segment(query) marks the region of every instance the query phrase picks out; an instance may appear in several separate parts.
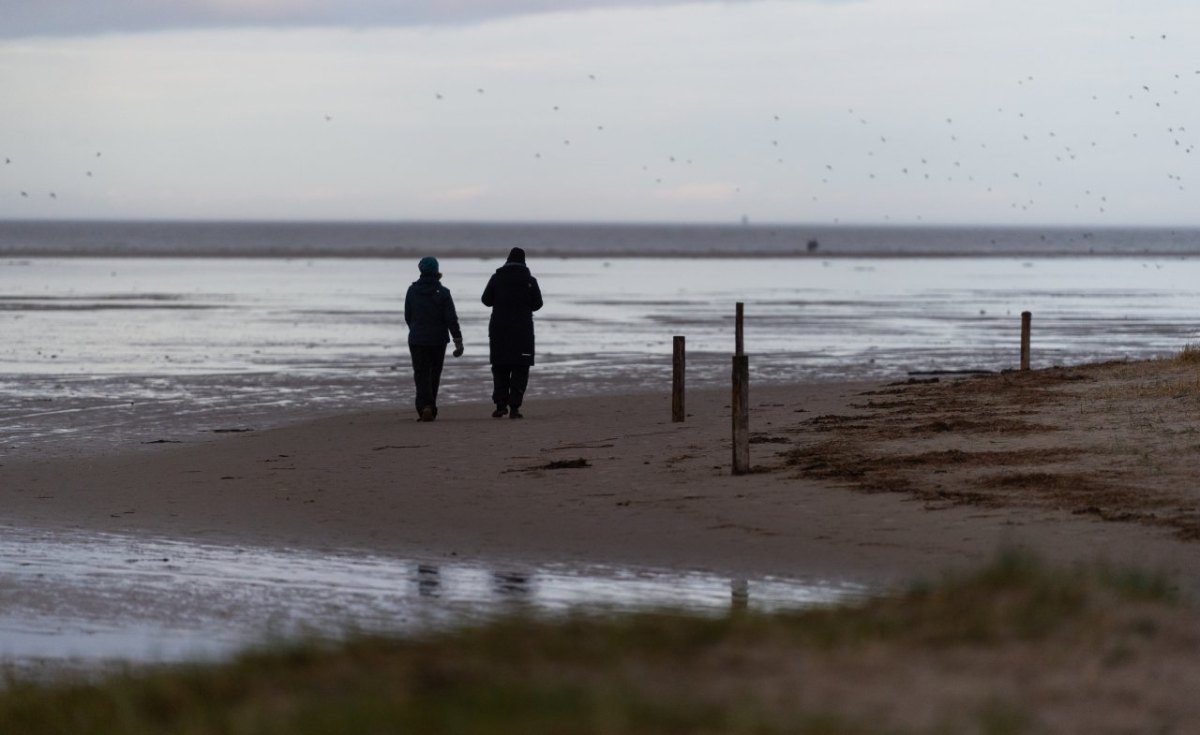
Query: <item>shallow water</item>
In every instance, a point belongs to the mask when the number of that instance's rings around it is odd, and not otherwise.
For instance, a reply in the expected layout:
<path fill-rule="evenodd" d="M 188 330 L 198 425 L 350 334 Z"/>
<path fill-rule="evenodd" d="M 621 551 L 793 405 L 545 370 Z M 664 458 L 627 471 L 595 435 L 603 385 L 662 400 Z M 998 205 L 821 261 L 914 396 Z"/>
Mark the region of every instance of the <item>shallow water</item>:
<path fill-rule="evenodd" d="M 455 559 L 417 560 L 344 553 L 219 546 L 98 533 L 47 534 L 2 527 L 0 543 L 0 660 L 28 667 L 35 661 L 95 664 L 106 660 L 167 661 L 216 658 L 268 639 L 307 632 L 372 631 L 406 634 L 481 620 L 513 611 L 552 616 L 569 611 L 678 609 L 715 614 L 737 607 L 762 610 L 792 609 L 847 600 L 865 593 L 859 585 L 814 579 L 732 579 L 706 574 L 595 566 L 488 564 Z"/>
<path fill-rule="evenodd" d="M 894 378 L 915 371 L 1012 368 L 1017 364 L 1020 311 L 1034 312 L 1033 365 L 1157 356 L 1200 340 L 1200 258 L 1085 257 L 1067 258 L 958 257 L 813 259 L 582 258 L 533 260 L 548 305 L 537 315 L 538 353 L 528 400 L 567 395 L 669 390 L 672 336 L 687 337 L 689 388 L 726 386 L 736 301 L 746 303 L 746 342 L 753 384 L 835 379 Z M 306 415 L 389 407 L 409 412 L 412 395 L 402 313 L 404 290 L 415 275 L 409 261 L 378 259 L 232 259 L 42 258 L 0 261 L 0 452 L 51 452 L 68 444 L 77 452 L 240 427 L 261 428 Z M 488 312 L 477 299 L 497 262 L 449 257 L 441 262 L 445 283 L 455 294 L 468 351 L 460 361 L 448 357 L 441 402 L 487 402 L 490 389 L 486 340 Z"/>

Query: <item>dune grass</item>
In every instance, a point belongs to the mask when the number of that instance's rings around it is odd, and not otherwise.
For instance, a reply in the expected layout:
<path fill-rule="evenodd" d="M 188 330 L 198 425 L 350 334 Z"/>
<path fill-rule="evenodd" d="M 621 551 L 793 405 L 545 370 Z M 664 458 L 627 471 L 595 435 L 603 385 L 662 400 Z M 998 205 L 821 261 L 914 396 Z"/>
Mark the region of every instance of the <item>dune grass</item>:
<path fill-rule="evenodd" d="M 1184 346 L 1180 353 L 1174 358 L 1176 362 L 1189 365 L 1200 365 L 1200 344 L 1189 344 Z"/>
<path fill-rule="evenodd" d="M 768 614 L 742 610 L 715 617 L 670 612 L 550 619 L 508 618 L 480 626 L 411 639 L 365 636 L 337 642 L 313 641 L 249 652 L 229 662 L 129 671 L 94 682 L 37 683 L 12 679 L 0 694 L 0 733 L 96 735 L 118 733 L 133 735 L 392 733 L 598 733 L 892 733 L 904 730 L 795 702 L 779 693 L 803 687 L 805 672 L 797 661 L 818 661 L 832 653 L 882 647 L 886 650 L 1003 646 L 1089 631 L 1120 605 L 1177 606 L 1171 586 L 1160 577 L 1099 567 L 1066 571 L 1053 569 L 1024 554 L 1006 554 L 980 571 L 914 586 L 909 590 L 838 607 Z M 1000 702 L 973 714 L 972 732 L 1023 732 L 1029 716 Z"/>

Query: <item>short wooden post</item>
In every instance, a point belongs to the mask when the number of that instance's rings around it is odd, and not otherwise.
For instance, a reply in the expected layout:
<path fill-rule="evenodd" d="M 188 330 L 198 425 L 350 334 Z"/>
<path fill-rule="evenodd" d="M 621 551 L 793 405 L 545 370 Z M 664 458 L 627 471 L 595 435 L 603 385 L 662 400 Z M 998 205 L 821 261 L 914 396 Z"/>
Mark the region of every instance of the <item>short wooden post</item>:
<path fill-rule="evenodd" d="M 734 355 L 732 359 L 732 417 L 733 475 L 747 474 L 750 470 L 749 435 L 749 402 L 748 355 Z"/>
<path fill-rule="evenodd" d="M 672 395 L 672 422 L 685 422 L 685 336 L 673 336 L 673 372 Z"/>
<path fill-rule="evenodd" d="M 1021 315 L 1021 338 L 1020 371 L 1026 371 L 1030 370 L 1030 348 L 1031 326 L 1031 312 L 1025 310 Z"/>
<path fill-rule="evenodd" d="M 743 302 L 736 302 L 735 335 L 735 355 L 741 355 L 745 354 L 744 349 L 744 306 Z"/>

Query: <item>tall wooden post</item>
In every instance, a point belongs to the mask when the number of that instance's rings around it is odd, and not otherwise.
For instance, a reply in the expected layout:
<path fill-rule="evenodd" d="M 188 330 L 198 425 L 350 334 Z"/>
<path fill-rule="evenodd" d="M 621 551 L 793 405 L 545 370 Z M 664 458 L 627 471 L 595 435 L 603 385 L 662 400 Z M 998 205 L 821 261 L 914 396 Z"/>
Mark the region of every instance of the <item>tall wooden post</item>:
<path fill-rule="evenodd" d="M 673 372 L 672 395 L 672 422 L 684 422 L 686 417 L 685 408 L 685 336 L 673 336 Z"/>
<path fill-rule="evenodd" d="M 736 305 L 735 350 L 732 365 L 732 435 L 733 475 L 747 474 L 750 470 L 749 439 L 749 381 L 748 358 L 744 353 L 744 304 L 738 301 Z"/>
<path fill-rule="evenodd" d="M 744 355 L 744 306 L 743 302 L 736 302 L 735 332 L 735 355 Z"/>
<path fill-rule="evenodd" d="M 1025 310 L 1021 315 L 1021 336 L 1020 371 L 1026 371 L 1030 370 L 1030 349 L 1031 327 L 1031 312 Z"/>
<path fill-rule="evenodd" d="M 733 385 L 731 406 L 732 414 L 733 474 L 738 476 L 750 472 L 749 434 L 748 355 L 734 355 L 732 365 Z"/>

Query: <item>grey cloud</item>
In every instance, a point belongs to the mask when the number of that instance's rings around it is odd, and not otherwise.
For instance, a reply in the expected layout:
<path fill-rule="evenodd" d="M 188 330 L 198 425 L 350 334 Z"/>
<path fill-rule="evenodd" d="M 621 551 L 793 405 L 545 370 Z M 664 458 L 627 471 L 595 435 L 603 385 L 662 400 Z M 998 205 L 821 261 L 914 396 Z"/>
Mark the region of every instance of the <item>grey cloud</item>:
<path fill-rule="evenodd" d="M 521 15 L 606 8 L 630 8 L 709 3 L 738 4 L 757 0 L 343 0 L 335 3 L 328 0 L 99 0 L 0 0 L 0 37 L 95 35 L 109 33 L 216 28 L 345 26 L 355 28 L 468 24 Z M 796 0 L 814 2 L 829 0 Z"/>

